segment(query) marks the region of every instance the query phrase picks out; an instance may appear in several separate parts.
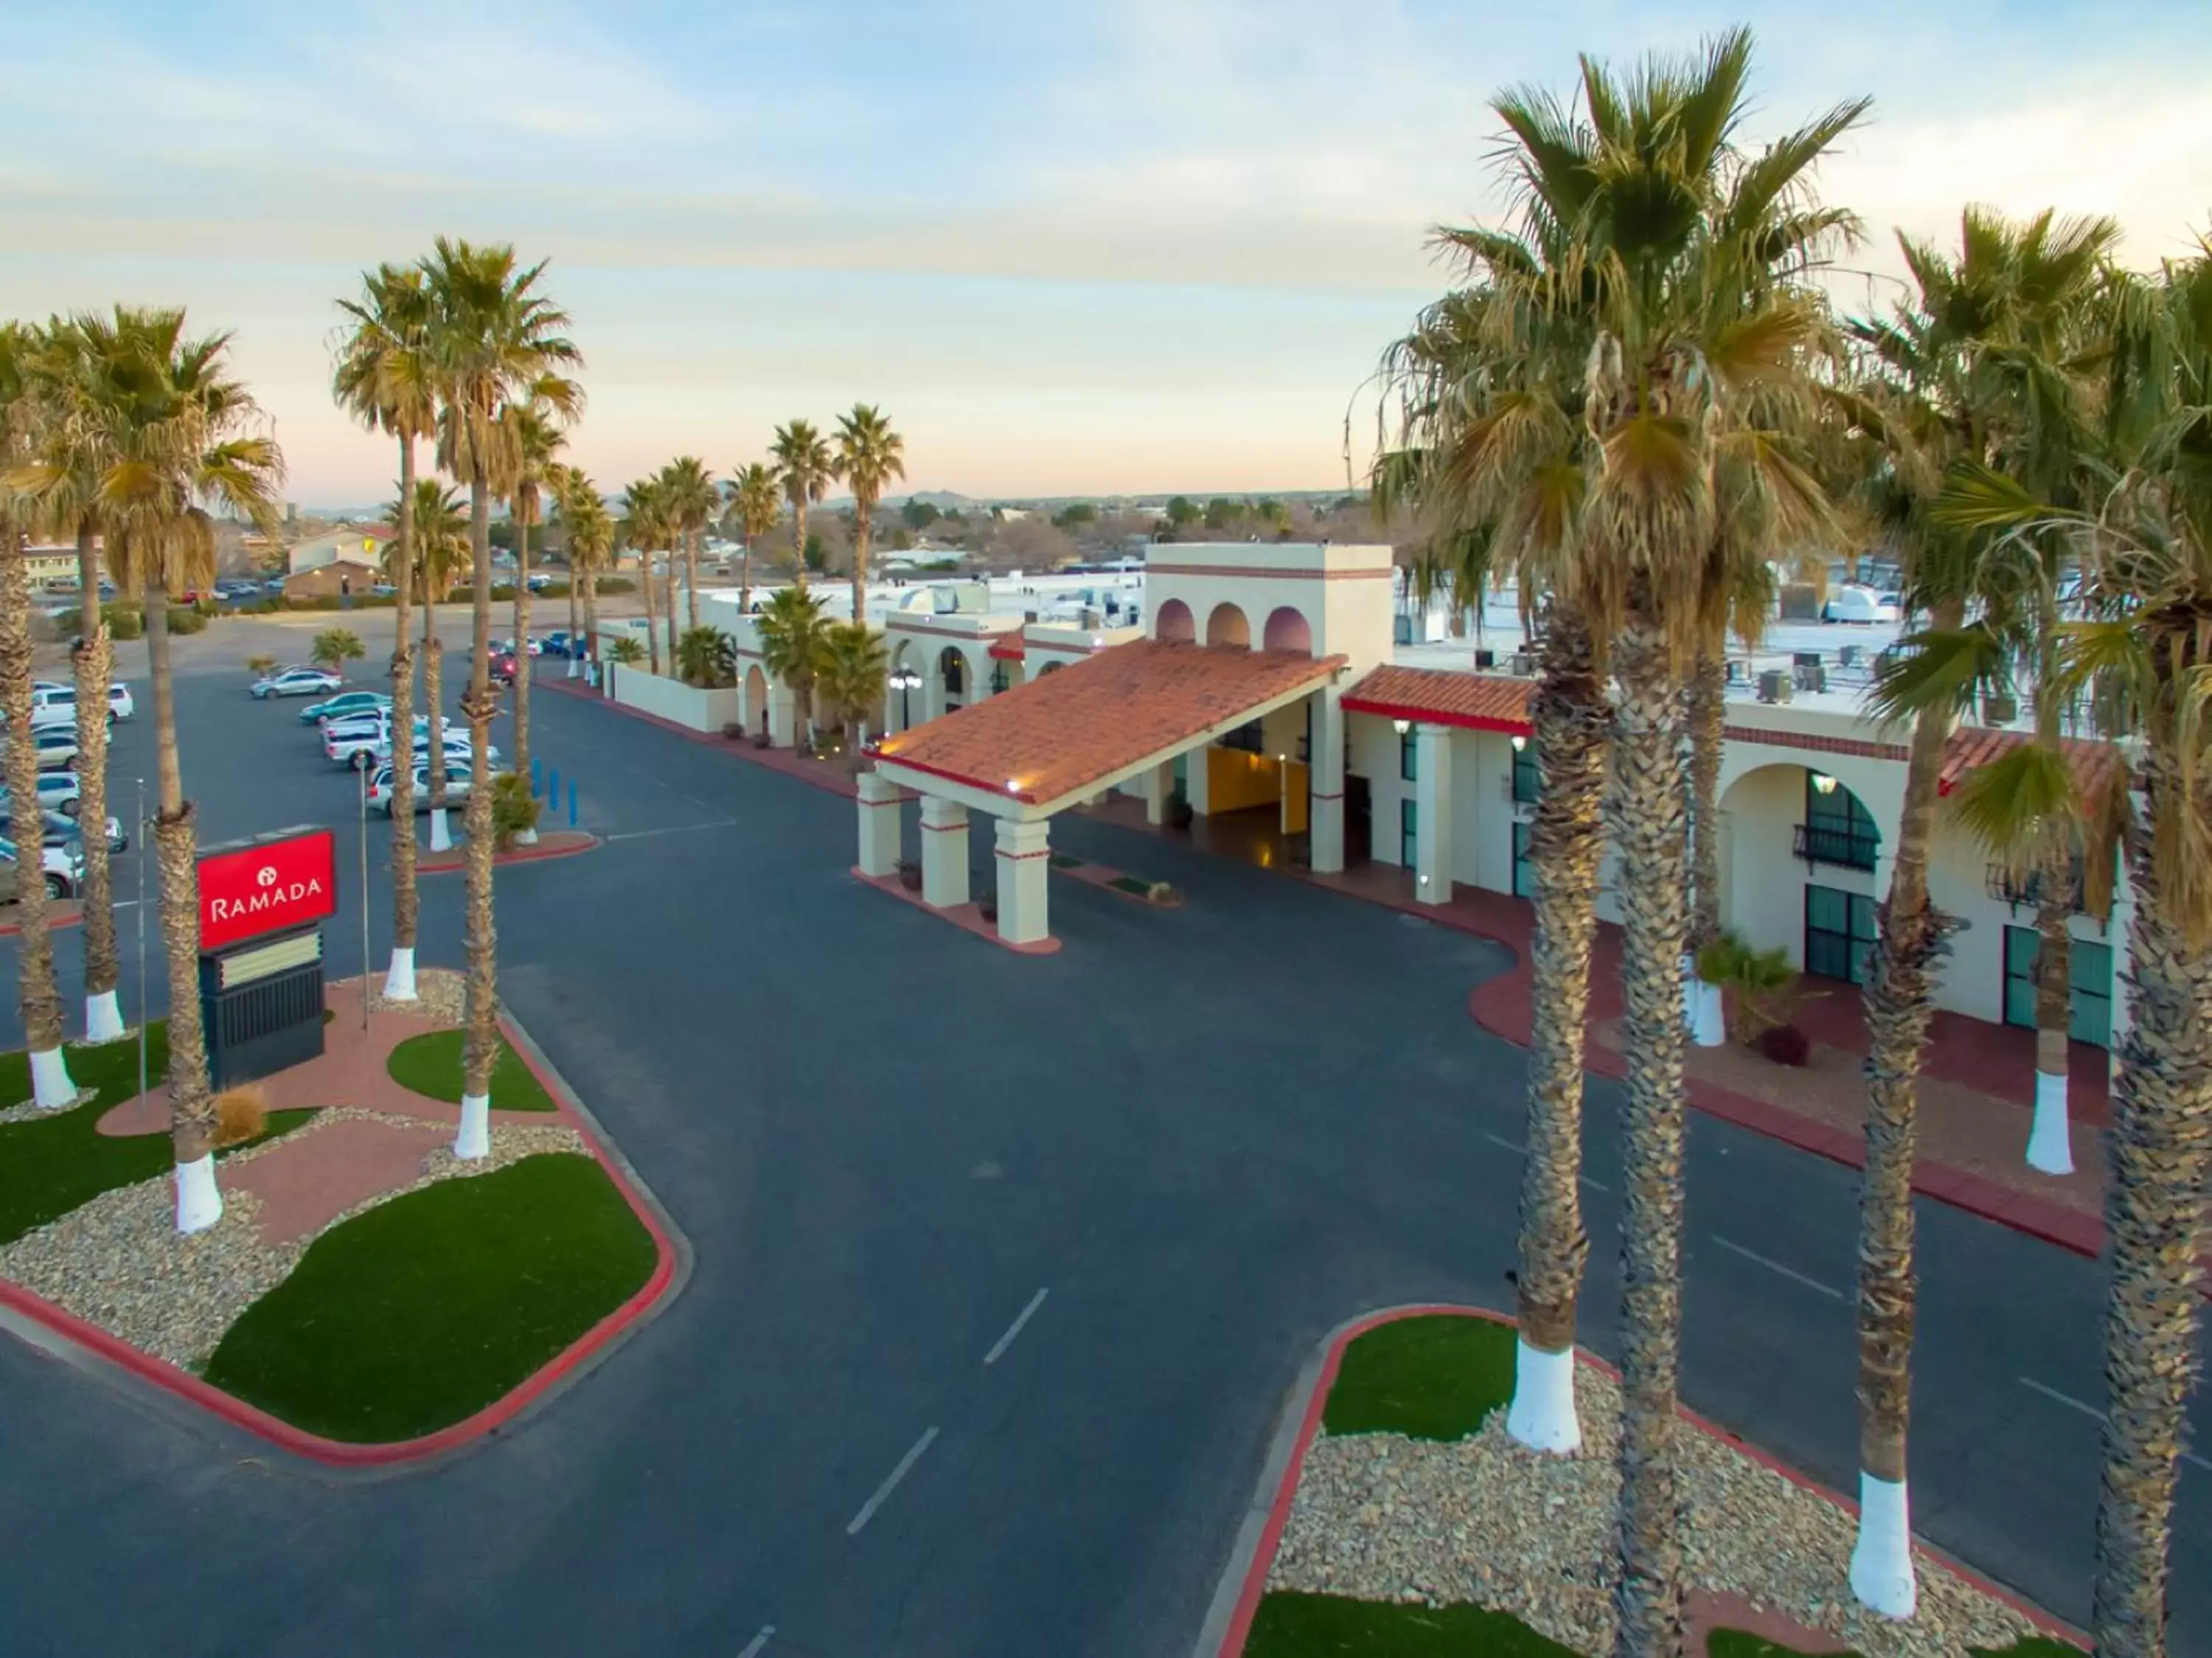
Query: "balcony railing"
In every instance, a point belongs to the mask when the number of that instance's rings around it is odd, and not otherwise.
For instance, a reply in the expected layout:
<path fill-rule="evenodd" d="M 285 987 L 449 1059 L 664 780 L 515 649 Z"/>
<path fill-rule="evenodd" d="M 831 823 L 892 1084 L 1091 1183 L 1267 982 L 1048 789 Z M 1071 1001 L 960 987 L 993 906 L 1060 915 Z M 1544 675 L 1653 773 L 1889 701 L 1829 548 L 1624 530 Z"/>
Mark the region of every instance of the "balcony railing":
<path fill-rule="evenodd" d="M 1880 844 L 1879 834 L 1849 828 L 1801 823 L 1795 827 L 1795 853 L 1808 863 L 1874 871 Z"/>
<path fill-rule="evenodd" d="M 2042 871 L 2037 870 L 2021 876 L 2001 863 L 1991 862 L 1986 866 L 1985 888 L 1988 897 L 2017 909 L 2039 907 L 2041 900 Z M 2069 907 L 2074 913 L 2085 913 L 2083 871 L 2080 860 L 2075 860 L 2069 875 Z"/>

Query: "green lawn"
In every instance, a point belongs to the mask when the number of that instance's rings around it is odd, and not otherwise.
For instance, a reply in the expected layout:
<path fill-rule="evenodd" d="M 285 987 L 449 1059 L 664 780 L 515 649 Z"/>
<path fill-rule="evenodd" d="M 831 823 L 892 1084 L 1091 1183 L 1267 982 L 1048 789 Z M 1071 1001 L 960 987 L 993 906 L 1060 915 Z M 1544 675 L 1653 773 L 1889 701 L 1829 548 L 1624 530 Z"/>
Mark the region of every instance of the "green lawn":
<path fill-rule="evenodd" d="M 461 1099 L 463 1053 L 466 1033 L 458 1028 L 416 1036 L 396 1045 L 388 1059 L 388 1070 L 393 1079 L 412 1090 L 433 1099 L 457 1104 Z M 493 1109 L 551 1112 L 556 1106 L 524 1062 L 502 1039 L 490 1082 L 490 1104 Z"/>
<path fill-rule="evenodd" d="M 1050 868 L 1065 870 L 1082 867 L 1085 861 L 1073 856 L 1060 853 L 1051 853 L 1048 859 Z"/>
<path fill-rule="evenodd" d="M 1708 1658 L 1805 1658 L 1799 1650 L 1740 1631 L 1721 1630 L 1714 1631 L 1708 1640 Z M 1972 1658 L 2081 1658 L 2081 1650 L 2066 1643 L 2045 1637 L 2033 1637 L 2001 1649 L 1970 1649 Z M 1836 1658 L 1856 1658 L 1856 1653 L 1845 1653 Z"/>
<path fill-rule="evenodd" d="M 1140 898 L 1149 897 L 1151 883 L 1127 875 L 1114 876 L 1107 884 L 1115 888 Z"/>
<path fill-rule="evenodd" d="M 1245 1658 L 1573 1658 L 1572 1650 L 1538 1633 L 1509 1614 L 1470 1606 L 1431 1606 L 1365 1601 L 1303 1593 L 1275 1592 L 1262 1598 L 1243 1651 Z"/>
<path fill-rule="evenodd" d="M 1483 1319 L 1443 1314 L 1397 1320 L 1367 1332 L 1348 1344 L 1325 1408 L 1323 1427 L 1332 1435 L 1395 1431 L 1413 1437 L 1450 1441 L 1474 1434 L 1491 1411 L 1510 1403 L 1514 1377 L 1516 1336 L 1513 1327 Z"/>
<path fill-rule="evenodd" d="M 593 1158 L 580 1154 L 538 1155 L 486 1175 L 451 1179 L 380 1204 L 317 1238 L 289 1278 L 250 1308 L 224 1337 L 204 1372 L 209 1382 L 297 1426 L 342 1441 L 377 1443 L 418 1436 L 460 1421 L 507 1393 L 642 1287 L 657 1264 L 653 1240 Z"/>
<path fill-rule="evenodd" d="M 100 1115 L 137 1093 L 137 1044 L 132 1040 L 93 1047 L 66 1049 L 70 1074 L 80 1085 L 99 1090 L 92 1101 L 50 1116 L 0 1125 L 0 1245 L 12 1241 L 106 1192 L 162 1174 L 172 1166 L 171 1142 L 165 1133 L 113 1138 L 96 1131 Z M 0 1103 L 15 1104 L 31 1096 L 27 1055 L 21 1050 L 0 1054 Z M 167 1064 L 165 1025 L 157 1021 L 148 1032 L 148 1077 L 157 1084 Z M 314 1114 L 305 1109 L 270 1113 L 265 1140 L 295 1130 Z"/>

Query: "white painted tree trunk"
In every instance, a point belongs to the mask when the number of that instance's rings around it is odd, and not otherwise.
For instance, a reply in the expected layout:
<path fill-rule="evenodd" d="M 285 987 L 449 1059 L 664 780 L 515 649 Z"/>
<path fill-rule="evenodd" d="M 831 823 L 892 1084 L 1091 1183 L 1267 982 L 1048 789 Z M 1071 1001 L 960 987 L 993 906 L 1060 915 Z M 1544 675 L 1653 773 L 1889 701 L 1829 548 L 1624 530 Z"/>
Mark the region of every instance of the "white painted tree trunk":
<path fill-rule="evenodd" d="M 123 1039 L 128 1033 L 120 1012 L 118 991 L 112 990 L 88 996 L 86 1005 L 86 1045 L 99 1045 Z"/>
<path fill-rule="evenodd" d="M 490 1151 L 489 1125 L 489 1095 L 464 1095 L 461 1101 L 461 1113 L 454 1148 L 455 1157 L 464 1160 L 487 1158 Z"/>
<path fill-rule="evenodd" d="M 415 952 L 413 948 L 394 946 L 382 993 L 386 1001 L 410 1001 L 417 999 L 415 969 Z"/>
<path fill-rule="evenodd" d="M 1516 1339 L 1516 1383 L 1507 1419 L 1507 1433 L 1518 1442 L 1540 1452 L 1568 1456 L 1578 1451 L 1582 1442 L 1575 1400 L 1573 1351 L 1547 1353 L 1533 1348 L 1524 1340 Z"/>
<path fill-rule="evenodd" d="M 29 1053 L 29 1063 L 35 1105 L 42 1110 L 58 1110 L 72 1105 L 78 1091 L 69 1072 L 64 1051 L 58 1045 L 53 1049 Z"/>
<path fill-rule="evenodd" d="M 2073 1173 L 2069 1110 L 2069 1079 L 2066 1075 L 2037 1072 L 2036 1092 L 2031 1133 L 2025 1158 L 2031 1167 L 2047 1174 L 2060 1175 Z"/>
<path fill-rule="evenodd" d="M 1723 989 L 1719 985 L 1707 983 L 1696 976 L 1692 969 L 1684 978 L 1686 1021 L 1692 1042 L 1700 1047 L 1718 1047 L 1726 1044 Z"/>
<path fill-rule="evenodd" d="M 448 808 L 438 808 L 430 811 L 430 832 L 428 845 L 430 850 L 438 851 L 450 850 L 453 844 L 450 830 Z"/>
<path fill-rule="evenodd" d="M 216 1158 L 209 1152 L 191 1163 L 177 1164 L 174 1170 L 177 1202 L 177 1228 L 180 1234 L 191 1234 L 216 1225 L 223 1214 L 222 1200 L 216 1181 Z"/>
<path fill-rule="evenodd" d="M 1913 1618 L 1917 1604 L 1917 1586 L 1911 1555 L 1907 1485 L 1902 1482 L 1891 1482 L 1861 1471 L 1861 1518 L 1850 1568 L 1850 1583 L 1858 1601 L 1879 1615 L 1902 1621 Z"/>
<path fill-rule="evenodd" d="M 579 675 L 582 665 L 580 659 L 572 655 L 568 660 L 564 677 L 569 680 L 576 679 Z"/>
<path fill-rule="evenodd" d="M 537 844 L 538 838 L 538 832 L 534 826 L 517 832 L 514 838 L 515 844 L 520 845 Z"/>

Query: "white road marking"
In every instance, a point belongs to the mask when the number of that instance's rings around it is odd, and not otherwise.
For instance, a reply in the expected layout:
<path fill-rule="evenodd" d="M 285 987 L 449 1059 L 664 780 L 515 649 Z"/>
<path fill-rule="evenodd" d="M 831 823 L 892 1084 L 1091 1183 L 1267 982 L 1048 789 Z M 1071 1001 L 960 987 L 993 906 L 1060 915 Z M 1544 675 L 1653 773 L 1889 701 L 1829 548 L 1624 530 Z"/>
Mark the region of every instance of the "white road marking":
<path fill-rule="evenodd" d="M 938 1436 L 939 1429 L 933 1425 L 927 1429 L 914 1446 L 910 1448 L 848 1526 L 848 1535 L 857 1535 L 887 1499 L 898 1484 Z"/>
<path fill-rule="evenodd" d="M 1582 1184 L 1598 1192 L 1609 1193 L 1610 1188 L 1595 1179 L 1584 1174 L 1578 1177 Z"/>
<path fill-rule="evenodd" d="M 2025 1375 L 2015 1378 L 2021 1385 L 2057 1403 L 2102 1423 L 2106 1420 L 2106 1413 L 2097 1406 L 2075 1398 Z M 2182 1452 L 2180 1460 L 2211 1472 L 2212 1462 L 2191 1453 Z"/>
<path fill-rule="evenodd" d="M 1524 1145 L 1493 1133 L 1486 1133 L 1485 1137 L 1496 1145 L 1519 1155 L 1527 1155 L 1527 1149 Z M 1595 1179 L 1585 1174 L 1579 1174 L 1580 1183 L 1594 1191 L 1602 1193 L 1609 1193 L 1610 1188 Z"/>
<path fill-rule="evenodd" d="M 738 1655 L 738 1658 L 757 1658 L 757 1655 L 764 1649 L 775 1632 L 775 1625 L 765 1625 Z"/>
<path fill-rule="evenodd" d="M 1713 1241 L 1720 1247 L 1748 1259 L 1814 1291 L 1839 1301 L 1846 1299 L 1843 1292 L 1758 1253 L 1714 1234 Z"/>
<path fill-rule="evenodd" d="M 1048 1296 L 1048 1289 L 1041 1288 L 1031 1299 L 1005 1332 L 981 1361 L 987 1366 L 994 1363 L 1007 1350 L 1030 1320 Z"/>
<path fill-rule="evenodd" d="M 607 843 L 736 826 L 738 820 L 732 817 L 707 822 L 609 834 L 601 838 Z"/>

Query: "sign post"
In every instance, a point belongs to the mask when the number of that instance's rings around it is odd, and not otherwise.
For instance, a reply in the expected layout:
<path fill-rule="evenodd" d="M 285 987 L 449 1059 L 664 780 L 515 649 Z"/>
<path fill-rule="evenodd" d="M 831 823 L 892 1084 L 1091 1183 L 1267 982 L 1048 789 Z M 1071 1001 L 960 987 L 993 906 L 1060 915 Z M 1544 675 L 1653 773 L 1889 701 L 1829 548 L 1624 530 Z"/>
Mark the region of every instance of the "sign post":
<path fill-rule="evenodd" d="M 325 1005 L 321 922 L 335 913 L 335 837 L 328 828 L 300 826 L 208 849 L 199 859 L 201 995 L 211 1079 L 220 1088 L 270 1074 L 323 1053 Z"/>

